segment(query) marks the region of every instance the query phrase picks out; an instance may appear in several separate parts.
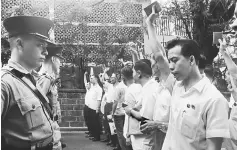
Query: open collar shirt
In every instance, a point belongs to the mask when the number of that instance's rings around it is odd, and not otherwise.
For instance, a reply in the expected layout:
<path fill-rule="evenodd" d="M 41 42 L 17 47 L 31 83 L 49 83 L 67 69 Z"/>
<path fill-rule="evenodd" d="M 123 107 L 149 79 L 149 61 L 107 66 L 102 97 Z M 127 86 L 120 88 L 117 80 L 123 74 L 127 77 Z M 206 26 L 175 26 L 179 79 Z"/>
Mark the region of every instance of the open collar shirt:
<path fill-rule="evenodd" d="M 229 110 L 227 101 L 224 97 L 209 80 L 205 76 L 202 79 L 187 91 L 185 91 L 184 87 L 181 82 L 177 82 L 174 87 L 172 92 L 170 116 L 168 129 L 162 150 L 182 150 L 186 149 L 191 150 L 205 150 L 207 145 L 207 139 L 216 137 L 229 138 L 228 115 L 228 110 Z"/>

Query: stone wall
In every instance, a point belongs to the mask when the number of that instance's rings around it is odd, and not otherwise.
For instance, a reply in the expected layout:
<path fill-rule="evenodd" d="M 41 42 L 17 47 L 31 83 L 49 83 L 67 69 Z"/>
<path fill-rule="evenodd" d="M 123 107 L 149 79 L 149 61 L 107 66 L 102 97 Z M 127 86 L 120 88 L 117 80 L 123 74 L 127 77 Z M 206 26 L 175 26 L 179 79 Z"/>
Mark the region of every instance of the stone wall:
<path fill-rule="evenodd" d="M 63 90 L 59 90 L 59 101 L 61 106 L 62 122 L 58 125 L 61 127 L 85 127 L 85 124 L 83 115 L 83 111 L 85 99 L 85 93 L 86 91 L 82 89 L 83 90 L 78 89 L 80 90 L 61 89 Z"/>

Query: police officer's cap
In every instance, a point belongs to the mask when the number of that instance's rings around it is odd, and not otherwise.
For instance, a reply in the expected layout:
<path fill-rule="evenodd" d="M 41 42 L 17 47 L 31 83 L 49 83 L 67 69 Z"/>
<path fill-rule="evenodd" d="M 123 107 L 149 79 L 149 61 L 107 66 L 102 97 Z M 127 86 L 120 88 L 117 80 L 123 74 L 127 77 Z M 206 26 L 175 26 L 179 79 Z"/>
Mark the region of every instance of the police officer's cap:
<path fill-rule="evenodd" d="M 9 38 L 20 35 L 27 34 L 33 35 L 47 42 L 52 43 L 54 43 L 50 40 L 49 35 L 51 30 L 50 30 L 53 26 L 53 22 L 50 20 L 45 18 L 32 16 L 13 16 L 15 17 L 11 17 L 4 20 L 3 24 L 5 28 L 9 34 Z"/>
<path fill-rule="evenodd" d="M 62 51 L 63 47 L 60 45 L 50 43 L 50 45 L 49 43 L 47 49 L 48 53 L 47 58 L 49 58 L 53 56 L 55 56 L 63 60 L 64 60 L 64 57 L 62 55 Z"/>

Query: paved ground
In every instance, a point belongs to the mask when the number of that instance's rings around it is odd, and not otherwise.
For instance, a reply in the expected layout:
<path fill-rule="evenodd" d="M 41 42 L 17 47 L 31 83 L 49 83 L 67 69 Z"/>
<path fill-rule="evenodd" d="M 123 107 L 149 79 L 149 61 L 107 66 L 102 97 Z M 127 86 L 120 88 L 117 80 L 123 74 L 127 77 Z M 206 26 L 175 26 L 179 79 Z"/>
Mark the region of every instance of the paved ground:
<path fill-rule="evenodd" d="M 62 135 L 63 139 L 63 140 L 67 145 L 67 147 L 62 150 L 112 150 L 112 148 L 108 146 L 104 143 L 100 142 L 93 142 L 87 138 L 85 138 L 85 136 L 84 132 L 80 132 L 82 133 L 65 133 Z"/>
<path fill-rule="evenodd" d="M 84 132 L 79 132 L 81 133 L 64 133 L 62 134 L 63 140 L 67 145 L 68 146 L 64 149 L 62 150 L 112 150 L 112 148 L 108 146 L 104 143 L 100 142 L 93 142 L 87 138 L 85 138 L 85 136 Z M 227 148 L 229 149 L 224 148 L 220 149 L 223 150 L 234 150 L 230 148 Z M 227 147 L 224 143 L 223 146 L 223 147 Z"/>

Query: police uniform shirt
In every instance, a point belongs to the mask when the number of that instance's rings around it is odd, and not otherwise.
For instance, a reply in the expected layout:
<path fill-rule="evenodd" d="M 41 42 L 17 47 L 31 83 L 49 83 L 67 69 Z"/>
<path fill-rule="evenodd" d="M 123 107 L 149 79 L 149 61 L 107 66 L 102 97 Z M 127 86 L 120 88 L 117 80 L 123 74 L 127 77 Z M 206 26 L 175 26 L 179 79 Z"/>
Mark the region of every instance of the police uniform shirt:
<path fill-rule="evenodd" d="M 207 144 L 206 139 L 218 137 L 227 138 L 229 137 L 228 116 L 228 110 L 229 110 L 227 101 L 224 97 L 209 80 L 205 77 L 204 77 L 186 92 L 181 82 L 177 82 L 174 87 L 172 93 L 170 115 L 168 129 L 162 150 L 182 150 L 186 149 L 191 150 L 204 150 L 207 148 Z"/>
<path fill-rule="evenodd" d="M 58 101 L 58 95 L 57 88 L 56 84 L 53 84 L 54 79 L 52 79 L 54 78 L 47 73 L 42 74 L 39 78 L 38 77 L 37 83 L 41 88 L 42 92 L 48 97 L 49 103 L 53 105 L 53 107 L 56 107 L 56 105 Z"/>
<path fill-rule="evenodd" d="M 31 90 L 27 87 L 20 81 L 13 77 L 9 74 L 3 74 L 1 80 L 1 104 L 2 126 L 2 136 L 5 136 L 6 144 L 11 145 L 15 147 L 20 147 L 24 148 L 29 147 L 37 142 L 47 139 L 52 136 L 51 120 L 47 112 L 38 98 L 33 94 Z M 2 69 L 10 70 L 14 69 L 18 71 L 24 75 L 29 83 L 31 84 L 31 80 L 29 79 L 30 73 L 19 64 L 15 62 L 10 59 L 7 66 Z"/>
<path fill-rule="evenodd" d="M 60 105 L 58 99 L 58 89 L 55 83 L 53 82 L 55 81 L 54 78 L 47 73 L 43 73 L 45 74 L 39 76 L 37 82 L 37 83 L 41 88 L 42 92 L 47 96 L 49 101 L 48 101 L 52 106 L 53 109 L 56 114 L 53 114 L 58 116 L 58 120 L 61 120 L 61 112 Z"/>

